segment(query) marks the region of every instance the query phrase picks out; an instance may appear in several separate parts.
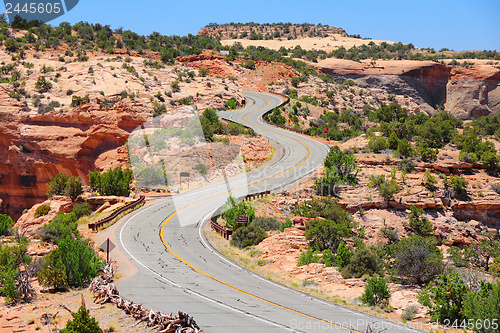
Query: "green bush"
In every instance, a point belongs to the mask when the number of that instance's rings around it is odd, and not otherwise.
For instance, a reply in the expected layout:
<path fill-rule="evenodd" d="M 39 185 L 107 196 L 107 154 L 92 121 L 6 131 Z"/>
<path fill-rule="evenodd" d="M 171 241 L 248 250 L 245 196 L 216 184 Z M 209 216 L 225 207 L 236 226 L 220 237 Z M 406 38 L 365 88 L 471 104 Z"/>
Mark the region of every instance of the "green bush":
<path fill-rule="evenodd" d="M 395 132 L 392 132 L 389 136 L 387 140 L 387 144 L 389 149 L 396 150 L 398 149 L 399 145 L 399 141 L 397 136 Z"/>
<path fill-rule="evenodd" d="M 366 248 L 355 250 L 354 254 L 347 265 L 342 269 L 341 273 L 344 278 L 348 278 L 352 277 L 359 278 L 365 275 L 381 275 L 383 271 L 383 263 L 380 257 L 375 253 Z"/>
<path fill-rule="evenodd" d="M 56 243 L 62 238 L 64 238 L 68 236 L 73 237 L 79 235 L 77 228 L 77 217 L 75 213 L 64 214 L 64 212 L 60 212 L 47 224 L 37 231 L 37 235 L 45 242 Z"/>
<path fill-rule="evenodd" d="M 40 76 L 37 81 L 35 85 L 35 89 L 40 93 L 43 93 L 48 91 L 52 88 L 52 84 L 43 76 Z"/>
<path fill-rule="evenodd" d="M 41 204 L 43 205 L 38 206 L 36 210 L 35 209 L 34 217 L 37 218 L 41 216 L 47 215 L 50 211 L 51 210 L 50 206 L 46 204 Z"/>
<path fill-rule="evenodd" d="M 277 218 L 273 217 L 255 217 L 252 223 L 253 225 L 261 228 L 266 231 L 276 230 L 280 230 L 281 224 Z"/>
<path fill-rule="evenodd" d="M 336 186 L 343 183 L 352 184 L 357 184 L 357 175 L 359 171 L 357 164 L 352 153 L 343 153 L 338 146 L 332 146 L 324 161 L 324 177 L 321 178 L 315 181 L 316 193 L 322 195 L 336 195 Z"/>
<path fill-rule="evenodd" d="M 401 315 L 401 319 L 407 321 L 411 320 L 415 317 L 418 312 L 419 309 L 417 305 L 411 305 L 406 307 Z"/>
<path fill-rule="evenodd" d="M 291 227 L 293 225 L 292 221 L 288 218 L 287 217 L 284 223 L 281 223 L 280 228 L 279 227 L 280 232 L 282 232 L 287 228 Z"/>
<path fill-rule="evenodd" d="M 133 177 L 132 171 L 129 169 L 122 170 L 122 167 L 117 168 L 108 170 L 107 172 L 100 173 L 97 171 L 91 171 L 89 174 L 89 185 L 94 188 L 98 189 L 100 194 L 103 195 L 129 196 L 130 192 L 130 182 L 132 181 Z"/>
<path fill-rule="evenodd" d="M 256 68 L 255 65 L 255 64 L 254 60 L 250 60 L 252 59 L 248 60 L 247 60 L 243 66 L 244 67 L 248 69 L 253 70 Z"/>
<path fill-rule="evenodd" d="M 336 266 L 336 257 L 332 252 L 330 249 L 327 249 L 322 251 L 322 256 L 321 258 L 323 263 L 327 266 Z"/>
<path fill-rule="evenodd" d="M 80 195 L 83 194 L 83 190 L 81 181 L 80 177 L 70 177 L 67 182 L 65 190 L 65 193 L 73 202 L 77 200 Z"/>
<path fill-rule="evenodd" d="M 387 140 L 386 138 L 377 136 L 377 137 L 372 138 L 369 142 L 367 148 L 371 151 L 376 153 L 380 153 L 380 152 L 388 149 L 388 145 Z"/>
<path fill-rule="evenodd" d="M 202 175 L 206 175 L 208 169 L 206 165 L 202 163 L 199 163 L 193 168 L 197 171 Z"/>
<path fill-rule="evenodd" d="M 10 233 L 10 229 L 14 224 L 14 222 L 10 216 L 4 214 L 0 214 L 0 236 L 7 235 Z"/>
<path fill-rule="evenodd" d="M 446 188 L 447 187 L 451 187 L 452 192 L 454 197 L 457 198 L 467 198 L 467 190 L 468 182 L 462 177 L 458 175 L 452 175 L 448 178 L 444 178 L 443 182 Z"/>
<path fill-rule="evenodd" d="M 338 247 L 337 250 L 335 260 L 336 266 L 340 268 L 341 269 L 348 265 L 353 255 L 353 251 L 348 247 L 344 241 L 342 241 Z"/>
<path fill-rule="evenodd" d="M 60 251 L 53 251 L 47 255 L 39 272 L 38 273 L 38 280 L 41 286 L 48 288 L 52 288 L 56 290 L 64 290 L 68 288 L 67 282 L 66 267 L 65 267 L 62 259 L 62 255 Z"/>
<path fill-rule="evenodd" d="M 416 234 L 422 236 L 427 236 L 431 235 L 433 231 L 433 227 L 431 222 L 426 218 L 421 216 L 424 212 L 423 209 L 414 206 L 410 206 L 410 214 L 408 215 L 409 221 L 409 226 L 412 231 Z"/>
<path fill-rule="evenodd" d="M 387 304 L 390 297 L 390 294 L 386 280 L 382 277 L 374 277 L 368 279 L 365 288 L 364 292 L 360 298 L 361 301 L 366 304 L 372 306 L 383 304 Z"/>
<path fill-rule="evenodd" d="M 298 267 L 309 264 L 310 263 L 317 263 L 320 261 L 320 257 L 316 254 L 314 252 L 312 249 L 308 249 L 308 250 L 301 253 L 298 259 L 297 264 Z"/>
<path fill-rule="evenodd" d="M 452 322 L 456 320 L 460 321 L 465 319 L 462 310 L 463 303 L 469 288 L 457 274 L 451 273 L 449 274 L 441 274 L 424 289 L 419 294 L 418 298 L 420 303 L 429 308 L 429 313 L 434 321 L 443 322 L 446 318 Z"/>
<path fill-rule="evenodd" d="M 472 327 L 468 327 L 476 332 L 494 333 L 498 333 L 500 329 L 491 324 L 500 322 L 500 282 L 497 281 L 495 284 L 484 282 L 481 283 L 481 288 L 479 292 L 469 292 L 466 296 L 465 300 L 463 303 L 463 308 L 462 312 L 469 322 L 472 320 Z"/>
<path fill-rule="evenodd" d="M 305 236 L 308 241 L 309 247 L 314 250 L 322 251 L 329 248 L 332 252 L 336 252 L 338 247 L 342 240 L 351 236 L 352 232 L 351 227 L 341 223 L 336 223 L 335 221 L 326 219 L 315 219 L 308 222 L 305 229 Z"/>
<path fill-rule="evenodd" d="M 395 194 L 401 190 L 401 188 L 395 179 L 392 179 L 389 181 L 386 180 L 385 176 L 381 175 L 375 176 L 373 174 L 370 178 L 369 187 L 373 187 L 377 188 L 381 196 L 388 202 Z"/>
<path fill-rule="evenodd" d="M 437 247 L 434 239 L 425 238 L 417 235 L 408 238 L 404 238 L 399 241 L 395 247 L 394 263 L 394 267 L 397 275 L 405 278 L 411 283 L 415 283 L 421 285 L 428 283 L 433 280 L 435 276 L 443 272 L 444 266 L 443 259 L 443 255 Z"/>
<path fill-rule="evenodd" d="M 230 109 L 236 109 L 238 106 L 238 101 L 234 98 L 232 98 L 228 100 L 224 103 L 226 107 L 228 107 Z"/>
<path fill-rule="evenodd" d="M 439 150 L 430 148 L 427 142 L 424 142 L 420 143 L 416 150 L 418 154 L 424 162 L 433 162 L 437 160 L 437 156 Z"/>
<path fill-rule="evenodd" d="M 429 170 L 425 170 L 424 175 L 424 180 L 423 185 L 428 189 L 432 191 L 434 191 L 436 187 L 437 183 L 437 181 L 433 175 L 431 174 Z"/>
<path fill-rule="evenodd" d="M 103 266 L 98 255 L 95 252 L 91 246 L 84 240 L 67 237 L 58 241 L 58 249 L 53 251 L 60 251 L 62 262 L 65 268 L 67 279 L 67 284 L 71 287 L 81 287 L 87 285 L 99 272 Z"/>
<path fill-rule="evenodd" d="M 257 245 L 263 240 L 267 237 L 267 233 L 261 228 L 251 224 L 247 226 L 239 228 L 232 234 L 230 244 L 237 247 L 241 248 L 245 248 L 249 246 Z"/>
<path fill-rule="evenodd" d="M 414 154 L 413 149 L 411 146 L 411 145 L 407 139 L 403 139 L 398 142 L 397 151 L 397 152 L 400 156 L 408 158 L 413 156 Z"/>
<path fill-rule="evenodd" d="M 255 212 L 254 208 L 243 201 L 238 202 L 237 199 L 230 196 L 222 208 L 222 213 L 221 215 L 230 226 L 235 230 L 238 228 L 237 217 L 240 216 L 248 216 L 250 225 L 252 223 L 255 217 Z"/>
<path fill-rule="evenodd" d="M 65 174 L 61 173 L 60 173 L 50 179 L 50 182 L 48 186 L 49 190 L 48 189 L 47 196 L 50 197 L 56 195 L 64 195 L 67 183 L 69 176 Z"/>
<path fill-rule="evenodd" d="M 72 212 L 76 215 L 77 219 L 81 218 L 81 217 L 90 215 L 92 212 L 88 203 L 81 203 L 83 204 L 78 204 L 73 207 Z"/>
<path fill-rule="evenodd" d="M 102 332 L 96 319 L 90 316 L 87 310 L 83 304 L 77 312 L 71 314 L 74 320 L 71 320 L 66 323 L 66 327 L 60 330 L 60 333 L 98 333 Z"/>

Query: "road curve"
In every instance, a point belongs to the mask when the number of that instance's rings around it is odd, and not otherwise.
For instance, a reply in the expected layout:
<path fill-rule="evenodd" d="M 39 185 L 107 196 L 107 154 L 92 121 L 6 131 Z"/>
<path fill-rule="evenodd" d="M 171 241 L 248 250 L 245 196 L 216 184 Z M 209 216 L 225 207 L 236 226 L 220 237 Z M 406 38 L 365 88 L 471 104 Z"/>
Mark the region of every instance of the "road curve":
<path fill-rule="evenodd" d="M 156 310 L 168 313 L 180 310 L 189 313 L 205 332 L 284 332 L 289 331 L 312 332 L 366 332 L 368 325 L 376 332 L 386 328 L 386 332 L 408 332 L 413 330 L 400 325 L 330 303 L 287 288 L 264 279 L 228 261 L 211 248 L 203 238 L 201 229 L 203 221 L 226 200 L 228 189 L 235 198 L 248 193 L 281 189 L 286 185 L 300 180 L 320 166 L 327 152 L 327 146 L 312 139 L 267 125 L 261 121 L 262 114 L 280 103 L 282 99 L 273 95 L 251 92 L 245 92 L 252 105 L 243 110 L 224 112 L 220 116 L 246 125 L 277 143 L 275 157 L 264 166 L 246 175 L 244 187 L 241 177 L 206 189 L 195 190 L 179 195 L 176 200 L 162 199 L 139 210 L 125 220 L 114 232 L 118 245 L 134 266 L 138 268 L 136 273 L 119 284 L 119 289 L 122 296 Z"/>

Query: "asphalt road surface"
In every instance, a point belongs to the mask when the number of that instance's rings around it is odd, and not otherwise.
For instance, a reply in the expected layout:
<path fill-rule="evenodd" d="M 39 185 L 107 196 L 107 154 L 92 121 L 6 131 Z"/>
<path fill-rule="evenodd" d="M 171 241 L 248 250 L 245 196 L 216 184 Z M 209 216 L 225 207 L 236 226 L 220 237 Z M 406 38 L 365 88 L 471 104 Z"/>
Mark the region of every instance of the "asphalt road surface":
<path fill-rule="evenodd" d="M 190 314 L 205 332 L 284 332 L 288 331 L 309 332 L 367 332 L 369 326 L 372 332 L 408 332 L 413 330 L 404 326 L 327 302 L 282 286 L 252 273 L 227 260 L 211 248 L 202 236 L 202 225 L 212 213 L 226 201 L 229 192 L 235 197 L 267 190 L 280 191 L 302 179 L 320 166 L 329 148 L 318 141 L 265 124 L 261 118 L 262 114 L 279 104 L 282 100 L 277 96 L 252 92 L 245 92 L 248 101 L 246 109 L 220 113 L 219 115 L 253 128 L 264 137 L 269 138 L 277 149 L 273 159 L 257 170 L 212 186 L 178 194 L 175 200 L 163 198 L 137 211 L 114 228 L 117 245 L 138 271 L 117 286 L 122 296 L 147 307 L 167 313 L 181 311 Z"/>

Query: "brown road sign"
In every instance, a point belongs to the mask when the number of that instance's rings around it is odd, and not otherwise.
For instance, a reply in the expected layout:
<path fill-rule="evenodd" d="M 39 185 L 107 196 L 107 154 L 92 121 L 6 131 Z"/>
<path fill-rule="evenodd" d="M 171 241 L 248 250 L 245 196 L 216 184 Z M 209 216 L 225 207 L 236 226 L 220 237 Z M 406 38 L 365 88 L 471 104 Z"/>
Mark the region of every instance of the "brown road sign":
<path fill-rule="evenodd" d="M 249 217 L 247 216 L 238 216 L 237 219 L 237 223 L 245 223 L 245 224 L 249 223 Z"/>

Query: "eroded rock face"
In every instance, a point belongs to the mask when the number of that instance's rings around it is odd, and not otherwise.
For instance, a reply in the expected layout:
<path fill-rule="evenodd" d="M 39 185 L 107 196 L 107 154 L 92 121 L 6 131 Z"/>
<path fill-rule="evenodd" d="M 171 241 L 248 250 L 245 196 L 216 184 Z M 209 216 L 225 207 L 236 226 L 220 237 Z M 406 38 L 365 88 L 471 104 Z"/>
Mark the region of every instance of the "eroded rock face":
<path fill-rule="evenodd" d="M 500 70 L 490 65 L 477 65 L 473 68 L 466 68 L 459 66 L 449 66 L 427 61 L 402 61 L 397 65 L 393 65 L 396 61 L 377 61 L 382 64 L 376 67 L 362 66 L 362 64 L 352 65 L 346 62 L 337 61 L 333 63 L 324 62 L 320 70 L 325 73 L 335 76 L 342 76 L 353 79 L 360 86 L 367 89 L 381 89 L 393 94 L 412 97 L 419 105 L 421 110 L 433 115 L 438 106 L 442 105 L 459 119 L 470 119 L 491 114 L 500 114 Z"/>
<path fill-rule="evenodd" d="M 245 99 L 242 88 L 235 82 L 214 77 L 201 77 L 197 74 L 189 80 L 183 80 L 181 75 L 197 69 L 181 66 L 170 66 L 154 69 L 145 65 L 143 57 L 134 57 L 133 53 L 127 65 L 135 71 L 130 71 L 123 67 L 124 61 L 107 55 L 90 59 L 86 62 L 70 62 L 61 67 L 61 63 L 51 53 L 42 53 L 39 60 L 28 54 L 26 60 L 34 64 L 30 71 L 20 65 L 16 66 L 26 83 L 25 87 L 26 93 L 17 99 L 10 96 L 14 88 L 10 83 L 0 84 L 0 190 L 1 212 L 10 214 L 14 219 L 18 218 L 23 210 L 45 200 L 48 180 L 58 173 L 81 177 L 85 184 L 89 170 L 105 170 L 125 164 L 128 160 L 128 152 L 125 144 L 131 131 L 152 118 L 154 113 L 154 102 L 165 104 L 165 112 L 172 112 L 186 103 L 178 101 L 186 99 L 195 104 L 201 112 L 208 107 L 219 109 L 229 98 L 235 98 L 241 105 Z M 35 103 L 35 97 L 40 95 L 35 86 L 35 82 L 42 74 L 53 86 Z M 75 96 L 89 98 L 76 107 L 71 105 Z M 0 60 L 11 64 L 10 56 L 1 54 Z M 57 104 L 52 110 L 42 108 L 52 102 Z M 171 83 L 178 80 L 178 90 L 172 91 Z M 53 68 L 50 72 L 43 71 L 42 66 Z"/>

